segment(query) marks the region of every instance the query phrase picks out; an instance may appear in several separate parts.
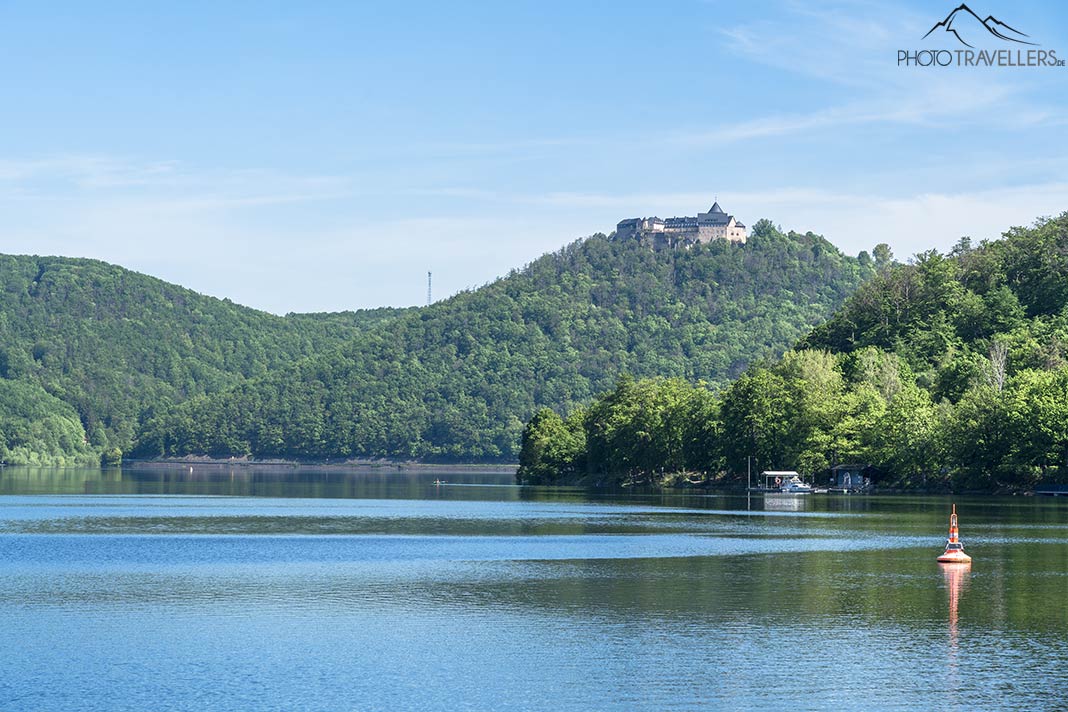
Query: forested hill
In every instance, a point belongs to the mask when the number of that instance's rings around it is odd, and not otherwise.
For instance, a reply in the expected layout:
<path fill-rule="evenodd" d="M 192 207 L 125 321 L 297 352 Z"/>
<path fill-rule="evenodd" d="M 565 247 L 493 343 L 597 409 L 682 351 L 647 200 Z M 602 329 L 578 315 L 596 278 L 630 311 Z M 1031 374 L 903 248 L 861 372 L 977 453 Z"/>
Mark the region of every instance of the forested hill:
<path fill-rule="evenodd" d="M 929 250 L 905 264 L 886 265 L 823 324 L 817 327 L 780 360 L 757 363 L 721 392 L 676 379 L 620 380 L 614 389 L 586 408 L 561 414 L 543 408 L 524 431 L 519 478 L 524 482 L 557 483 L 591 478 L 602 483 L 659 479 L 664 471 L 704 472 L 711 480 L 744 482 L 748 457 L 755 458 L 757 468 L 796 469 L 822 483 L 835 463 L 870 463 L 883 486 L 995 491 L 1023 490 L 1046 484 L 1068 485 L 1068 217 L 1068 212 L 1026 228 L 1012 228 L 999 240 L 973 245 L 963 238 L 947 256 Z"/>
<path fill-rule="evenodd" d="M 156 279 L 94 260 L 49 257 L 0 255 L 0 459 L 10 463 L 68 464 L 99 459 L 103 451 L 129 449 L 143 420 L 157 410 L 199 395 L 216 392 L 340 344 L 372 324 L 394 317 L 398 310 L 279 317 L 208 297 Z"/>
<path fill-rule="evenodd" d="M 515 460 L 523 424 L 541 405 L 568 411 L 612 386 L 619 374 L 675 376 L 724 384 L 761 356 L 781 353 L 843 302 L 876 268 L 869 257 L 849 258 L 816 234 L 783 234 L 767 221 L 759 222 L 745 246 L 719 241 L 687 250 L 654 252 L 635 241 L 595 236 L 577 242 L 491 284 L 371 328 L 339 347 L 211 395 L 195 398 L 146 420 L 135 454 L 144 458 L 193 454 L 320 459 L 380 457 L 449 460 Z"/>

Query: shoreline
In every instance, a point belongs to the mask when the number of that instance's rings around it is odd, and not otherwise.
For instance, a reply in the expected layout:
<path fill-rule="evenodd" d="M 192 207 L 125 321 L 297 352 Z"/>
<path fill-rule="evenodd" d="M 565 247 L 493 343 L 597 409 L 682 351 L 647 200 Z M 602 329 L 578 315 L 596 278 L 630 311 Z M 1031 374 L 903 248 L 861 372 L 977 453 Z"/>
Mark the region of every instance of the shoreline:
<path fill-rule="evenodd" d="M 566 487 L 597 490 L 609 490 L 639 492 L 676 492 L 733 495 L 747 495 L 783 494 L 774 490 L 762 491 L 747 489 L 744 483 L 726 482 L 707 479 L 696 479 L 693 473 L 677 473 L 660 477 L 620 479 L 611 476 L 586 474 L 566 477 L 551 483 L 519 482 L 522 486 Z M 1030 489 L 1015 489 L 1007 488 L 954 490 L 944 487 L 917 487 L 873 486 L 868 489 L 845 492 L 838 491 L 812 492 L 818 496 L 829 494 L 837 496 L 908 496 L 912 495 L 931 496 L 994 496 L 999 497 L 1068 496 L 1068 486 L 1062 491 L 1049 491 L 1041 487 Z"/>
<path fill-rule="evenodd" d="M 216 470 L 239 468 L 254 468 L 260 470 L 294 470 L 328 472 L 405 473 L 428 473 L 515 474 L 519 464 L 465 463 L 443 463 L 439 464 L 413 461 L 358 460 L 336 461 L 255 460 L 244 458 L 183 457 L 177 458 L 142 460 L 124 460 L 118 469 L 159 469 L 190 468 Z"/>

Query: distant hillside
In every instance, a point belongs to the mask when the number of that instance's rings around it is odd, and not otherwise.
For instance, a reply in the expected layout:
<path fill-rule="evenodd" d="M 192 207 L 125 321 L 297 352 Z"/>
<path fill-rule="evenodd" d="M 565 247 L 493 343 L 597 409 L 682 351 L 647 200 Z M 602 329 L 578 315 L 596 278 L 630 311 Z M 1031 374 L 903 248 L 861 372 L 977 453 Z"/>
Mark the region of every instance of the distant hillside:
<path fill-rule="evenodd" d="M 568 411 L 612 386 L 619 374 L 675 376 L 724 384 L 762 356 L 779 354 L 842 303 L 874 270 L 871 260 L 847 257 L 818 235 L 783 234 L 762 220 L 745 246 L 718 241 L 684 250 L 651 251 L 634 240 L 614 240 L 602 235 L 581 240 L 487 286 L 367 329 L 339 347 L 164 410 L 145 420 L 135 454 L 148 457 L 194 454 L 297 458 L 420 458 L 442 460 L 515 460 L 524 421 L 542 405 Z"/>
<path fill-rule="evenodd" d="M 129 450 L 142 421 L 156 411 L 196 396 L 213 393 L 340 344 L 370 326 L 400 313 L 396 310 L 278 317 L 198 294 L 160 280 L 97 261 L 51 257 L 0 255 L 0 455 L 8 462 L 66 463 L 96 459 L 107 449 Z M 52 437 L 56 428 L 65 432 L 63 438 Z"/>
<path fill-rule="evenodd" d="M 1012 228 L 1002 239 L 973 246 L 964 238 L 947 256 L 929 250 L 906 264 L 888 264 L 781 359 L 756 363 L 720 393 L 681 379 L 623 379 L 586 409 L 564 413 L 540 410 L 524 429 L 519 479 L 529 483 L 661 481 L 665 473 L 704 473 L 709 480 L 744 482 L 748 458 L 753 457 L 756 469 L 795 469 L 823 480 L 830 464 L 873 463 L 875 477 L 885 486 L 994 491 L 1023 490 L 1043 484 L 1068 484 L 1068 213 L 1027 228 Z"/>

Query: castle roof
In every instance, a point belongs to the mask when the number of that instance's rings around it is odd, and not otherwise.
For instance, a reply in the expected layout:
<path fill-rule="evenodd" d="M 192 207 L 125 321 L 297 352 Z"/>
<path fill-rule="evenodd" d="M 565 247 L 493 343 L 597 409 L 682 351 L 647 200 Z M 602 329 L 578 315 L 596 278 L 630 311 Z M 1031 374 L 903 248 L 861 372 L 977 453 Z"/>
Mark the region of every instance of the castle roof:
<path fill-rule="evenodd" d="M 703 213 L 698 216 L 698 219 L 701 224 L 712 225 L 725 225 L 729 223 L 730 217 L 721 210 L 719 212 L 711 211 L 707 213 Z"/>
<path fill-rule="evenodd" d="M 708 213 L 724 213 L 724 212 L 716 200 L 710 209 L 709 209 Z"/>

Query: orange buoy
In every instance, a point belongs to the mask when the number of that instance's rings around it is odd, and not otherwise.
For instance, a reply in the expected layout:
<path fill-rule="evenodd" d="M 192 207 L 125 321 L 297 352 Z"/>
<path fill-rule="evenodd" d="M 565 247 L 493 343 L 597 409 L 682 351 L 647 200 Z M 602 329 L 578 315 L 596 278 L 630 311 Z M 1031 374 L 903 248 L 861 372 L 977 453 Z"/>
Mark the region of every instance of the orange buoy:
<path fill-rule="evenodd" d="M 959 539 L 958 521 L 954 503 L 950 519 L 949 536 L 945 550 L 943 554 L 936 559 L 941 563 L 967 563 L 971 562 L 971 557 L 965 554 L 963 546 Z"/>

